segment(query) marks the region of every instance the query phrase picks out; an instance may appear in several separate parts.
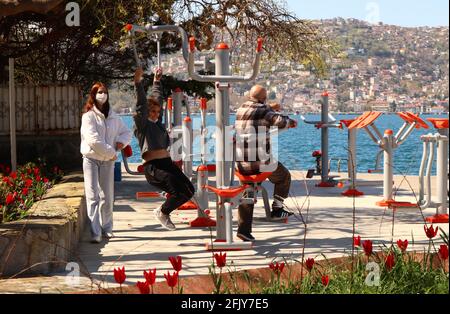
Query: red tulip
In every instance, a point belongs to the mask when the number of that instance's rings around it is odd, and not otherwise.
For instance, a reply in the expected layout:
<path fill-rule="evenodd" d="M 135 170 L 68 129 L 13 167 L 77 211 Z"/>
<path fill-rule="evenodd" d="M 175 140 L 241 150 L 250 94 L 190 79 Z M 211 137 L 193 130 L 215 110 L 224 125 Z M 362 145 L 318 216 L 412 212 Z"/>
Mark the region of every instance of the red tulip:
<path fill-rule="evenodd" d="M 41 178 L 38 174 L 36 177 L 36 181 L 39 182 L 41 181 Z"/>
<path fill-rule="evenodd" d="M 115 280 L 118 284 L 122 285 L 126 278 L 125 269 L 124 265 L 122 268 L 114 268 L 114 276 Z"/>
<path fill-rule="evenodd" d="M 269 268 L 273 270 L 274 273 L 278 275 L 282 273 L 284 268 L 285 264 L 284 262 L 278 263 L 280 262 L 273 263 L 275 262 L 273 262 L 269 264 Z"/>
<path fill-rule="evenodd" d="M 385 262 L 385 266 L 388 271 L 391 271 L 395 264 L 395 257 L 392 251 L 386 258 Z"/>
<path fill-rule="evenodd" d="M 436 236 L 439 229 L 440 228 L 436 226 L 436 228 L 434 229 L 432 224 L 430 227 L 427 227 L 425 224 L 424 226 L 424 230 L 426 234 L 426 236 L 430 239 L 434 238 Z"/>
<path fill-rule="evenodd" d="M 133 26 L 130 24 L 126 24 L 124 27 L 125 30 L 129 32 L 130 31 L 132 30 Z"/>
<path fill-rule="evenodd" d="M 31 174 L 32 171 L 31 168 L 28 168 L 27 171 L 28 174 Z"/>
<path fill-rule="evenodd" d="M 371 240 L 365 240 L 365 242 L 364 240 L 362 244 L 365 254 L 365 255 L 370 256 L 372 254 L 373 250 L 373 244 Z"/>
<path fill-rule="evenodd" d="M 14 202 L 15 200 L 16 195 L 11 193 L 8 193 L 6 197 L 5 203 L 7 204 L 5 205 L 8 205 Z"/>
<path fill-rule="evenodd" d="M 24 184 L 26 188 L 28 188 L 32 186 L 33 182 L 33 180 L 31 179 L 27 179 Z"/>
<path fill-rule="evenodd" d="M 353 243 L 355 247 L 360 247 L 361 245 L 361 236 L 357 235 L 359 236 L 355 237 L 354 236 Z"/>
<path fill-rule="evenodd" d="M 400 238 L 397 242 L 398 247 L 399 247 L 402 252 L 405 252 L 408 246 L 408 241 L 406 238 L 403 242 Z"/>
<path fill-rule="evenodd" d="M 165 273 L 164 276 L 169 287 L 173 288 L 174 287 L 177 285 L 178 277 L 178 273 L 176 270 L 171 276 L 169 271 L 166 275 Z"/>
<path fill-rule="evenodd" d="M 48 178 L 44 178 L 43 181 L 44 183 L 48 183 L 49 181 L 49 179 Z"/>
<path fill-rule="evenodd" d="M 223 268 L 226 264 L 226 253 L 224 253 L 220 252 L 219 254 L 217 253 L 214 254 L 214 259 L 215 257 L 216 264 L 219 268 Z"/>
<path fill-rule="evenodd" d="M 176 256 L 178 257 L 169 257 L 169 260 L 172 265 L 173 269 L 178 272 L 181 271 L 182 267 L 182 257 L 180 256 Z"/>
<path fill-rule="evenodd" d="M 316 261 L 312 258 L 308 258 L 305 263 L 308 270 L 309 271 L 311 271 L 313 269 L 315 262 Z"/>
<path fill-rule="evenodd" d="M 11 173 L 10 176 L 11 178 L 15 180 L 17 177 L 17 171 L 16 173 L 15 171 Z"/>
<path fill-rule="evenodd" d="M 9 177 L 3 177 L 2 181 L 9 185 L 13 184 L 11 183 L 13 182 L 11 182 Z"/>
<path fill-rule="evenodd" d="M 139 289 L 141 294 L 150 294 L 150 286 L 148 282 L 147 281 L 143 282 L 138 281 L 136 285 Z"/>
<path fill-rule="evenodd" d="M 27 194 L 28 196 L 28 188 L 23 188 L 22 191 L 22 195 L 26 196 Z"/>
<path fill-rule="evenodd" d="M 326 286 L 324 287 L 328 286 L 329 282 L 329 276 L 327 275 L 323 275 L 321 279 L 323 286 Z"/>
<path fill-rule="evenodd" d="M 39 176 L 38 175 L 40 172 L 39 168 L 36 167 L 33 169 L 35 176 Z"/>
<path fill-rule="evenodd" d="M 152 269 L 154 270 L 149 270 L 148 272 L 144 271 L 144 277 L 149 285 L 153 285 L 155 283 L 156 277 L 156 268 Z"/>
<path fill-rule="evenodd" d="M 448 245 L 442 244 L 441 246 L 440 244 L 439 252 L 438 250 L 439 255 L 442 260 L 447 260 L 449 256 L 449 252 Z"/>

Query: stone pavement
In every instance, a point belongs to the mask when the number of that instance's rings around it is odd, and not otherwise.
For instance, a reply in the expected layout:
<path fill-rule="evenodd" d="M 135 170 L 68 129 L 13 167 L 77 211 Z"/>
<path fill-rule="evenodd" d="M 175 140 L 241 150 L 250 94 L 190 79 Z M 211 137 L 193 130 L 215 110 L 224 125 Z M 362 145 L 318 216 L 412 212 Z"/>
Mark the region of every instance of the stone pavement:
<path fill-rule="evenodd" d="M 364 239 L 375 240 L 374 249 L 390 244 L 392 237 L 392 211 L 375 206 L 375 202 L 381 199 L 382 191 L 382 174 L 359 174 L 359 182 L 358 189 L 364 192 L 365 196 L 353 199 L 341 196 L 342 188 L 316 188 L 317 179 L 304 179 L 304 171 L 293 171 L 292 195 L 286 202 L 289 209 L 297 213 L 301 212 L 308 225 L 307 229 L 306 246 L 302 247 L 305 229 L 299 215 L 290 218 L 288 224 L 274 223 L 265 221 L 261 198 L 256 206 L 253 234 L 257 240 L 252 250 L 227 252 L 227 259 L 233 262 L 236 270 L 266 267 L 274 259 L 299 260 L 304 247 L 307 257 L 323 258 L 322 254 L 329 258 L 341 256 L 349 253 L 352 245 L 352 226 L 353 208 L 355 208 L 356 224 L 356 233 Z M 211 234 L 208 228 L 195 229 L 189 227 L 188 222 L 196 217 L 196 211 L 178 211 L 173 213 L 173 220 L 177 227 L 177 231 L 166 231 L 154 220 L 153 211 L 163 200 L 147 199 L 135 200 L 136 191 L 149 191 L 149 187 L 143 176 L 133 176 L 123 173 L 122 182 L 116 183 L 116 199 L 114 211 L 114 232 L 116 237 L 100 244 L 90 244 L 87 231 L 79 248 L 79 263 L 83 273 L 89 273 L 95 283 L 107 288 L 116 286 L 112 275 L 114 267 L 125 266 L 127 274 L 127 284 L 133 284 L 142 279 L 143 269 L 157 268 L 157 281 L 164 280 L 163 273 L 172 269 L 167 257 L 179 255 L 183 256 L 183 269 L 179 276 L 188 276 L 208 273 L 208 267 L 212 262 L 211 252 L 205 251 L 205 245 L 210 239 Z M 92 289 L 92 281 L 86 277 L 81 277 L 78 285 L 71 284 L 67 274 L 54 274 L 54 276 L 0 280 L 0 293 L 48 293 L 73 292 Z M 423 230 L 423 217 L 418 209 L 402 209 L 395 212 L 395 219 L 393 240 L 408 239 L 410 244 L 409 250 L 422 250 L 429 245 Z M 414 201 L 414 196 L 403 177 L 395 176 L 395 187 L 401 185 L 397 195 L 397 200 Z M 414 187 L 416 195 L 418 186 L 417 177 L 407 177 L 408 182 Z M 210 198 L 211 215 L 215 218 L 215 198 L 212 194 Z M 265 185 L 271 195 L 272 185 L 267 181 Z M 433 209 L 424 210 L 425 216 L 433 214 Z M 441 224 L 440 227 L 448 233 L 448 224 Z M 234 222 L 238 213 L 234 210 Z"/>

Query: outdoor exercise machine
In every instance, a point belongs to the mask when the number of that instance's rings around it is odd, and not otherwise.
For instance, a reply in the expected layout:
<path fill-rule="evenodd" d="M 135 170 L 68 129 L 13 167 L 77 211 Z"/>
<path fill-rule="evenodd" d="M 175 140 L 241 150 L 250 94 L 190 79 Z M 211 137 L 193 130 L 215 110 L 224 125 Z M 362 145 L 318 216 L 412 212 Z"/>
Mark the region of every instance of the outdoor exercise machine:
<path fill-rule="evenodd" d="M 430 127 L 420 117 L 408 112 L 401 112 L 397 113 L 399 117 L 403 119 L 404 123 L 395 135 L 392 129 L 386 129 L 383 136 L 374 123 L 383 113 L 371 111 L 365 113 L 357 118 L 348 126 L 349 130 L 354 129 L 364 129 L 372 140 L 383 150 L 384 158 L 384 162 L 383 171 L 384 175 L 383 184 L 383 200 L 376 203 L 378 206 L 391 208 L 406 207 L 411 207 L 418 206 L 407 202 L 401 202 L 393 200 L 393 170 L 394 168 L 393 157 L 395 149 L 405 142 L 414 130 L 422 128 L 427 129 Z"/>
<path fill-rule="evenodd" d="M 186 140 L 183 139 L 183 153 L 187 150 L 192 151 L 192 122 L 189 115 L 182 122 L 182 109 L 183 91 L 178 88 L 173 91 L 172 96 L 168 98 L 165 110 L 165 119 L 166 127 L 172 138 L 177 138 L 185 133 Z M 162 34 L 166 32 L 172 32 L 180 34 L 184 44 L 182 48 L 183 56 L 187 63 L 187 36 L 185 32 L 181 27 L 173 25 L 154 25 L 148 24 L 143 27 L 136 25 L 128 24 L 124 27 L 130 33 L 136 65 L 140 68 L 141 64 L 136 48 L 135 37 L 136 33 L 144 33 L 148 35 L 155 35 L 157 42 L 157 63 L 159 68 L 161 66 L 160 43 Z M 165 193 L 153 192 L 137 192 L 136 198 L 153 197 L 165 197 Z M 139 166 L 141 171 L 131 171 L 128 166 L 127 162 L 128 154 L 122 154 L 125 166 L 127 172 L 134 175 L 139 174 L 143 174 L 143 165 Z M 193 209 L 201 210 L 195 203 L 188 201 L 187 203 L 179 207 L 180 210 Z M 192 179 L 192 163 L 186 163 L 184 169 L 187 176 Z M 203 66 L 205 62 L 196 62 L 193 66 Z M 130 147 L 127 151 L 131 151 Z"/>
<path fill-rule="evenodd" d="M 349 188 L 341 194 L 344 196 L 351 197 L 356 197 L 364 195 L 364 193 L 358 190 L 356 186 L 357 174 L 357 159 L 356 150 L 357 128 L 348 128 L 356 119 L 350 119 L 348 120 L 340 120 L 341 124 L 346 126 L 347 128 L 348 147 L 347 151 L 348 155 L 347 159 L 348 171 L 348 176 L 350 184 Z"/>
<path fill-rule="evenodd" d="M 190 38 L 188 43 L 186 33 L 182 27 L 170 25 L 160 25 L 156 26 L 148 24 L 144 27 L 130 24 L 125 27 L 134 35 L 134 32 L 156 33 L 169 32 L 175 32 L 180 34 L 182 41 L 182 50 L 183 56 L 188 65 L 188 72 L 191 79 L 202 82 L 215 82 L 216 92 L 216 132 L 215 136 L 216 144 L 216 188 L 205 184 L 205 188 L 212 191 L 217 194 L 216 211 L 217 228 L 216 229 L 216 242 L 207 244 L 207 250 L 242 249 L 250 248 L 253 245 L 249 242 L 237 243 L 233 242 L 232 229 L 232 199 L 236 197 L 246 189 L 246 184 L 237 188 L 230 187 L 233 174 L 232 163 L 233 150 L 232 145 L 232 137 L 229 131 L 229 91 L 231 83 L 245 82 L 249 82 L 254 80 L 258 74 L 262 51 L 262 38 L 258 39 L 255 59 L 253 65 L 253 73 L 248 76 L 232 76 L 230 72 L 230 67 L 229 63 L 230 55 L 230 49 L 225 43 L 221 43 L 216 47 L 215 56 L 215 75 L 201 75 L 195 72 L 195 38 Z"/>
<path fill-rule="evenodd" d="M 423 153 L 419 176 L 419 183 L 420 187 L 419 196 L 419 200 L 417 205 L 424 209 L 432 206 L 436 207 L 436 214 L 426 218 L 426 221 L 430 223 L 449 223 L 448 208 L 448 173 L 449 125 L 449 118 L 429 118 L 428 121 L 437 129 L 437 133 L 433 134 L 428 134 L 421 137 L 423 144 Z M 434 155 L 435 147 L 437 147 L 436 172 L 437 190 L 436 188 L 437 200 L 434 204 L 431 199 L 431 184 L 430 180 L 432 164 L 434 160 Z M 424 175 L 423 175 L 426 157 L 427 153 L 428 153 L 428 158 L 426 174 L 427 183 L 426 185 L 427 195 L 425 199 L 424 184 Z M 426 151 L 429 147 L 429 152 Z"/>
<path fill-rule="evenodd" d="M 216 100 L 215 108 L 216 120 L 215 146 L 216 174 L 216 188 L 205 184 L 205 188 L 213 192 L 217 195 L 216 209 L 216 240 L 212 243 L 206 243 L 207 250 L 226 250 L 247 249 L 252 247 L 252 242 L 243 242 L 237 243 L 233 241 L 232 210 L 234 204 L 233 200 L 249 187 L 245 185 L 237 187 L 230 187 L 232 175 L 233 143 L 231 132 L 229 125 L 229 92 L 231 83 L 240 83 L 253 81 L 259 73 L 260 62 L 262 53 L 262 39 L 258 38 L 255 59 L 253 65 L 253 73 L 248 76 L 232 76 L 230 72 L 230 49 L 228 45 L 224 43 L 218 44 L 215 50 L 215 75 L 200 75 L 196 72 L 194 67 L 195 61 L 195 40 L 192 36 L 189 40 L 188 69 L 189 77 L 194 80 L 202 82 L 215 82 Z"/>
<path fill-rule="evenodd" d="M 321 182 L 316 186 L 321 187 L 332 187 L 336 186 L 337 182 L 333 178 L 329 176 L 329 128 L 342 128 L 342 126 L 333 116 L 329 114 L 329 95 L 326 91 L 322 93 L 321 106 L 321 121 L 308 121 L 302 114 L 301 119 L 307 124 L 313 124 L 316 128 L 321 130 Z"/>

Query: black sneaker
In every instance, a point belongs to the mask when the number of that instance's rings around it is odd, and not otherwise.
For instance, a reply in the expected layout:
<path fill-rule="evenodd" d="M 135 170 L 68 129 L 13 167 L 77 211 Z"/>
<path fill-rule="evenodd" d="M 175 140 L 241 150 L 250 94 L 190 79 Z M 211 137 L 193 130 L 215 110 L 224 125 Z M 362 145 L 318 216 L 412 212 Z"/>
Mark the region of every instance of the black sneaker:
<path fill-rule="evenodd" d="M 293 215 L 293 213 L 291 212 L 289 212 L 283 209 L 274 209 L 271 213 L 271 217 L 274 218 L 279 218 L 283 219 Z"/>
<path fill-rule="evenodd" d="M 245 242 L 255 242 L 255 238 L 249 233 L 242 233 L 238 232 L 237 235 L 237 237 Z"/>

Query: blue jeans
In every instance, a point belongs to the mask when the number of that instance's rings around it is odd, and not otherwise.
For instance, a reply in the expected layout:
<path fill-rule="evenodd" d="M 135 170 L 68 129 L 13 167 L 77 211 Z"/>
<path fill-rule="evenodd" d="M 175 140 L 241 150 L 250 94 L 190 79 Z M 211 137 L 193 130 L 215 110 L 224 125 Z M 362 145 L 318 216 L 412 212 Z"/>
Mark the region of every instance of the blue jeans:
<path fill-rule="evenodd" d="M 92 236 L 97 236 L 101 235 L 102 231 L 107 232 L 112 232 L 113 226 L 113 214 L 114 192 L 114 161 L 101 161 L 85 157 L 83 157 L 83 164 L 84 182 L 87 210 L 87 214 L 91 223 L 91 232 Z"/>

